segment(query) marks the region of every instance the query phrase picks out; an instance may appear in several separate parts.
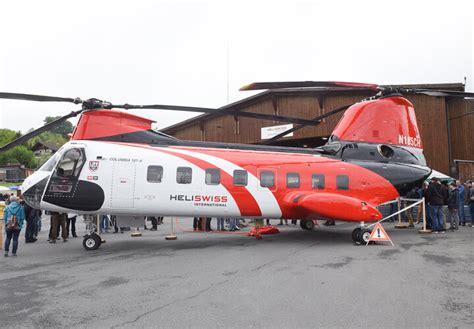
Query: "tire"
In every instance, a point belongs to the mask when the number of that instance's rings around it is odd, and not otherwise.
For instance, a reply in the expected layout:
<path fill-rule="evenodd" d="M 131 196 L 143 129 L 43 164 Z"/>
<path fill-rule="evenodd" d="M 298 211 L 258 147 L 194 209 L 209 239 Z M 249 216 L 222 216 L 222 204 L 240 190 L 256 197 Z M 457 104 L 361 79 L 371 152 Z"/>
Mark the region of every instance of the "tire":
<path fill-rule="evenodd" d="M 354 243 L 359 244 L 360 244 L 359 235 L 361 231 L 361 229 L 362 228 L 359 227 L 355 228 L 352 232 L 352 239 Z"/>
<path fill-rule="evenodd" d="M 360 244 L 366 245 L 369 241 L 370 236 L 371 234 L 371 230 L 366 228 L 363 229 L 362 228 L 359 234 L 359 240 Z"/>
<path fill-rule="evenodd" d="M 83 244 L 83 246 L 87 251 L 94 250 L 98 249 L 101 244 L 101 238 L 96 234 L 92 234 L 84 237 Z"/>
<path fill-rule="evenodd" d="M 301 224 L 302 222 L 301 227 L 306 230 L 313 230 L 315 225 L 313 221 L 311 220 L 303 220 L 302 219 Z"/>

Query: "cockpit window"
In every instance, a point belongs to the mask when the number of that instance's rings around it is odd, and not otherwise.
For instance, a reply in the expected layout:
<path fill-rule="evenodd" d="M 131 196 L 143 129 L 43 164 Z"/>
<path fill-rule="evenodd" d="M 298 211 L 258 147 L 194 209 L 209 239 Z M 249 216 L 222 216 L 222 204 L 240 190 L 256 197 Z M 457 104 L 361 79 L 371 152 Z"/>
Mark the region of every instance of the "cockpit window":
<path fill-rule="evenodd" d="M 78 177 L 82 168 L 82 167 L 85 162 L 85 158 L 84 151 L 78 148 L 74 148 L 66 151 L 64 153 L 59 164 L 58 165 L 54 176 L 62 178 Z"/>
<path fill-rule="evenodd" d="M 47 160 L 39 169 L 39 171 L 52 171 L 55 167 L 60 157 L 61 156 L 59 151 L 56 153 Z"/>

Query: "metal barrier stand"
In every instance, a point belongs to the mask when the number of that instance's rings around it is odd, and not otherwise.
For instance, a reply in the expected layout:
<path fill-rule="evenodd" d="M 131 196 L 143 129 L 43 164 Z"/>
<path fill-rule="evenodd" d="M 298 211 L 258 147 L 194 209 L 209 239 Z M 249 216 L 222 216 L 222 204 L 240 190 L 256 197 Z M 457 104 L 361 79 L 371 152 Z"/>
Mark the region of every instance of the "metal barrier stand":
<path fill-rule="evenodd" d="M 431 230 L 427 230 L 426 227 L 426 214 L 425 209 L 426 211 L 425 202 L 425 198 L 419 199 L 409 199 L 403 198 L 403 200 L 408 201 L 416 201 L 416 202 L 406 207 L 401 209 L 394 213 L 374 223 L 367 226 L 369 228 L 373 227 L 374 226 L 378 223 L 380 223 L 390 218 L 395 216 L 399 216 L 401 222 L 401 219 L 400 214 L 408 209 L 412 208 L 420 204 L 422 204 L 423 210 L 423 229 L 418 231 L 420 232 L 418 233 L 431 233 Z M 398 199 L 384 204 L 389 204 L 395 202 L 399 202 Z"/>

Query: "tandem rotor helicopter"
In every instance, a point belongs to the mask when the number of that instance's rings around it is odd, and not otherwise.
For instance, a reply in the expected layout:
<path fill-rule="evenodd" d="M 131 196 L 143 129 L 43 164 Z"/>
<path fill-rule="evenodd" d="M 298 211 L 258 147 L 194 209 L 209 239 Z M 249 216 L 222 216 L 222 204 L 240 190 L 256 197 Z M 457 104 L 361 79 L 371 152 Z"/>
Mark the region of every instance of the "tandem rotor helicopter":
<path fill-rule="evenodd" d="M 345 112 L 325 145 L 314 149 L 260 145 L 252 145 L 180 140 L 151 128 L 153 121 L 122 111 L 115 110 L 149 109 L 186 111 L 211 113 L 219 110 L 207 108 L 169 105 L 119 105 L 97 99 L 68 98 L 0 92 L 1 99 L 47 102 L 63 102 L 83 105 L 80 110 L 74 111 L 1 147 L 0 152 L 21 144 L 75 116 L 80 118 L 70 140 L 41 167 L 23 182 L 23 195 L 26 202 L 34 208 L 58 212 L 72 212 L 82 214 L 109 214 L 117 216 L 118 226 L 123 221 L 142 223 L 143 216 L 177 216 L 190 217 L 203 216 L 300 219 L 302 229 L 312 230 L 315 219 L 327 219 L 359 223 L 352 233 L 353 241 L 366 244 L 371 230 L 364 224 L 382 219 L 382 215 L 376 206 L 404 195 L 415 186 L 419 186 L 432 173 L 426 162 L 413 106 L 402 94 L 422 94 L 432 96 L 465 97 L 474 98 L 474 93 L 403 87 L 391 87 L 363 83 L 302 81 L 298 82 L 269 82 L 251 83 L 240 90 L 249 90 L 313 87 L 364 90 L 374 95 L 355 103 L 341 107 L 309 120 L 284 116 L 226 110 L 223 114 L 292 123 L 296 126 L 264 142 L 268 144 L 290 133 L 309 125 L 317 125 L 325 118 L 340 112 Z M 98 233 L 90 232 L 84 239 L 84 247 L 88 250 L 97 249 L 102 242 Z"/>

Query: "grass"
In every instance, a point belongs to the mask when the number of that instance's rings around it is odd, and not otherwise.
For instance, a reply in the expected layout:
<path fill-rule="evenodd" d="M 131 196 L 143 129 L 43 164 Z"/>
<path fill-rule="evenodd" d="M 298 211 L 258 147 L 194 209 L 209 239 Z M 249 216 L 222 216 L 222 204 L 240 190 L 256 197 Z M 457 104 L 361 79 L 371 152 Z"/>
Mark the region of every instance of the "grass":
<path fill-rule="evenodd" d="M 0 182 L 0 186 L 8 187 L 13 186 L 21 185 L 23 183 L 21 182 Z"/>

